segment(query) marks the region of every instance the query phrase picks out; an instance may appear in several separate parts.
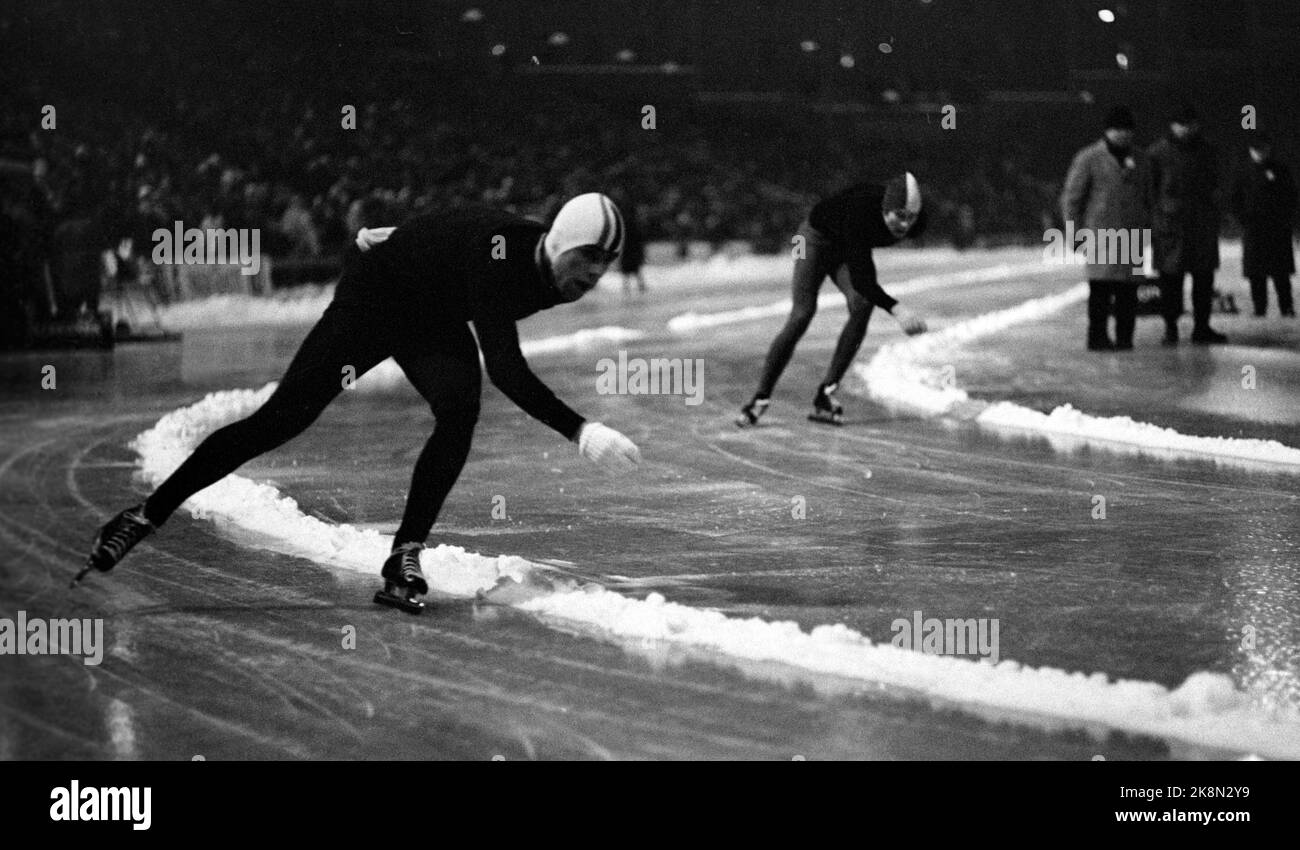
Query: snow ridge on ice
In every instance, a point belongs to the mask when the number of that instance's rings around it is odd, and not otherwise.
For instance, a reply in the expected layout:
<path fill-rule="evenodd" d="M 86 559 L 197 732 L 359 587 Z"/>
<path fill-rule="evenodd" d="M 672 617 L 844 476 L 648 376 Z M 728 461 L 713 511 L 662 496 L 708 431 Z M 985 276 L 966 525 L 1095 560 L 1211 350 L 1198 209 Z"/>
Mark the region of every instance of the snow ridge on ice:
<path fill-rule="evenodd" d="M 422 563 L 433 590 L 462 597 L 485 593 L 494 600 L 619 641 L 696 648 L 730 658 L 772 662 L 796 671 L 893 686 L 935 700 L 996 712 L 1049 727 L 1113 728 L 1242 753 L 1300 759 L 1300 719 L 1295 712 L 1258 707 L 1224 675 L 1198 672 L 1173 691 L 1155 683 L 1109 679 L 1106 675 L 1027 667 L 1007 659 L 994 664 L 920 653 L 874 642 L 842 624 L 819 626 L 806 632 L 796 623 L 737 618 L 672 602 L 655 592 L 640 600 L 590 583 L 584 586 L 517 556 L 487 557 L 443 544 L 422 554 Z M 256 535 L 265 548 L 376 576 L 392 539 L 373 530 L 327 523 L 303 513 L 295 501 L 272 487 L 233 474 L 190 498 L 184 505 L 194 515 Z M 153 486 L 162 482 L 209 432 L 256 410 L 275 389 L 274 382 L 258 390 L 244 389 L 212 393 L 194 405 L 173 411 L 133 441 L 143 477 Z"/>
<path fill-rule="evenodd" d="M 865 381 L 868 395 L 893 409 L 928 416 L 954 415 L 971 419 L 983 426 L 1007 428 L 1055 437 L 1069 437 L 1080 442 L 1165 456 L 1196 456 L 1222 461 L 1243 461 L 1300 468 L 1300 449 L 1272 440 L 1190 435 L 1123 416 L 1099 417 L 1080 412 L 1067 403 L 1046 414 L 1008 401 L 989 403 L 970 399 L 966 392 L 944 380 L 940 369 L 921 365 L 936 362 L 946 352 L 970 340 L 998 332 L 1006 327 L 1039 319 L 1087 298 L 1087 284 L 1079 284 L 1061 293 L 1034 299 L 1008 309 L 984 314 L 936 332 L 908 338 L 881 347 L 867 364 L 855 366 L 855 373 Z"/>

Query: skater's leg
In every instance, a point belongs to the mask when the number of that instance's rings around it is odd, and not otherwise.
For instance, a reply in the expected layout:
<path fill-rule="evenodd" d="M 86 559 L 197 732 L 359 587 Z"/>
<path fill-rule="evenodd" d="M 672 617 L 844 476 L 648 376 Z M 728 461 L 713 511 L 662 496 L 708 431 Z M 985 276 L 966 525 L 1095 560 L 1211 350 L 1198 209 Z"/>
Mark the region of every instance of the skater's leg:
<path fill-rule="evenodd" d="M 180 467 L 145 501 L 145 516 L 156 525 L 161 525 L 187 498 L 236 470 L 241 464 L 283 444 L 307 428 L 343 388 L 344 368 L 351 366 L 359 377 L 387 356 L 388 339 L 379 323 L 357 310 L 330 308 L 305 339 L 273 394 L 262 407 L 248 417 L 224 427 L 209 435 Z"/>
<path fill-rule="evenodd" d="M 1248 278 L 1255 316 L 1266 316 L 1268 300 L 1267 277 L 1262 275 L 1255 275 Z"/>
<path fill-rule="evenodd" d="M 467 327 L 463 325 L 436 338 L 436 349 L 400 351 L 396 354 L 397 361 L 411 382 L 426 400 L 435 418 L 435 426 L 415 465 L 403 519 L 394 539 L 394 546 L 409 543 L 424 543 L 448 494 L 456 482 L 467 458 L 480 409 L 481 376 L 477 347 Z"/>
<path fill-rule="evenodd" d="M 874 306 L 856 291 L 852 287 L 846 265 L 841 265 L 836 271 L 833 279 L 836 285 L 845 296 L 849 315 L 840 335 L 828 370 L 823 381 L 822 386 L 838 384 L 858 353 L 865 337 Z"/>
<path fill-rule="evenodd" d="M 820 261 L 822 251 L 815 237 L 810 238 L 802 228 L 799 234 L 805 236 L 805 255 L 795 260 L 792 282 L 792 309 L 785 324 L 772 343 L 766 358 L 764 368 L 755 397 L 760 398 L 769 398 L 779 378 L 790 359 L 798 342 L 807 329 L 816 311 L 818 290 L 827 273 Z"/>

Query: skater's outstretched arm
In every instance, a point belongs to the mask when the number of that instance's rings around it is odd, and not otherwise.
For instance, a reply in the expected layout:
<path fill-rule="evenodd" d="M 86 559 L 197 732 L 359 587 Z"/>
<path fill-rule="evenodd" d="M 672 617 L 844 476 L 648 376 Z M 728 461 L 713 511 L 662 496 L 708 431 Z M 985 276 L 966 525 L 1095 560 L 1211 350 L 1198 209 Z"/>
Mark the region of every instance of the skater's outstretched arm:
<path fill-rule="evenodd" d="M 887 293 L 879 283 L 876 269 L 871 253 L 852 253 L 846 262 L 850 276 L 850 283 L 856 291 L 872 304 L 890 313 L 898 302 Z"/>
<path fill-rule="evenodd" d="M 575 440 L 585 420 L 562 401 L 532 372 L 521 351 L 516 324 L 513 319 L 496 315 L 476 316 L 474 324 L 490 380 L 512 401 L 531 416 L 556 430 L 571 441 Z"/>
<path fill-rule="evenodd" d="M 514 321 L 509 319 L 488 318 L 474 321 L 490 379 L 509 398 L 533 417 L 550 426 L 576 444 L 584 458 L 605 467 L 612 472 L 626 472 L 640 463 L 641 457 L 636 445 L 619 432 L 600 423 L 587 421 L 570 409 L 532 372 L 522 354 Z"/>
<path fill-rule="evenodd" d="M 924 332 L 926 328 L 924 321 L 889 295 L 879 284 L 873 259 L 869 253 L 852 255 L 846 263 L 853 288 L 872 304 L 883 309 L 892 315 L 906 334 L 913 335 Z"/>

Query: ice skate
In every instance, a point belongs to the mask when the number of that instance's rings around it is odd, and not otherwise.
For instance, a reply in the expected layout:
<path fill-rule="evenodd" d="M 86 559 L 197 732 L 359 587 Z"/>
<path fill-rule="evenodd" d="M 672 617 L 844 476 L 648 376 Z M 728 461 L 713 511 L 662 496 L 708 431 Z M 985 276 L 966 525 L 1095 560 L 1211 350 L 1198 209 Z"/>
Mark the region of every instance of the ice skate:
<path fill-rule="evenodd" d="M 738 427 L 745 428 L 756 426 L 770 404 L 770 399 L 766 398 L 755 397 L 746 405 L 742 408 L 741 415 L 735 422 Z"/>
<path fill-rule="evenodd" d="M 118 513 L 100 529 L 92 546 L 92 550 L 84 566 L 71 581 L 70 587 L 74 587 L 93 569 L 103 572 L 109 571 L 138 543 L 157 529 L 146 517 L 143 503 Z"/>
<path fill-rule="evenodd" d="M 807 418 L 811 421 L 838 426 L 843 425 L 843 407 L 834 396 L 838 384 L 824 384 L 819 387 L 814 400 L 814 408 Z"/>
<path fill-rule="evenodd" d="M 381 575 L 385 580 L 385 587 L 377 592 L 374 598 L 375 603 L 392 607 L 414 614 L 420 614 L 426 605 L 416 597 L 428 593 L 428 586 L 419 563 L 420 553 L 426 548 L 421 543 L 405 543 L 395 548 L 383 565 Z"/>

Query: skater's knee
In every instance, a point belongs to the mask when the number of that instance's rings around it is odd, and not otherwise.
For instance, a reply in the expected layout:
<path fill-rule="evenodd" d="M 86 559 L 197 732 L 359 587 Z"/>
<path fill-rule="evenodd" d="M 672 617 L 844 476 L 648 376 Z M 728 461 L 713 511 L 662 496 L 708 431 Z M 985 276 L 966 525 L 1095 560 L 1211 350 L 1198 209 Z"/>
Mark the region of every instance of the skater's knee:
<path fill-rule="evenodd" d="M 430 409 L 435 419 L 438 428 L 462 431 L 472 431 L 479 418 L 481 408 L 478 393 L 466 393 L 460 397 L 453 395 L 429 401 Z"/>
<path fill-rule="evenodd" d="M 789 332 L 800 334 L 806 331 L 815 314 L 815 305 L 806 307 L 800 306 L 796 306 L 788 317 L 785 330 Z"/>
<path fill-rule="evenodd" d="M 855 297 L 849 299 L 847 304 L 850 318 L 852 321 L 865 323 L 871 315 L 873 310 L 873 304 L 865 298 L 855 295 Z"/>

